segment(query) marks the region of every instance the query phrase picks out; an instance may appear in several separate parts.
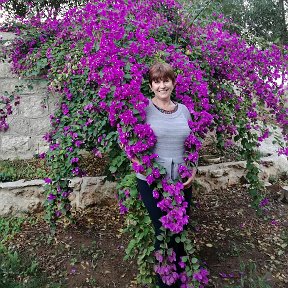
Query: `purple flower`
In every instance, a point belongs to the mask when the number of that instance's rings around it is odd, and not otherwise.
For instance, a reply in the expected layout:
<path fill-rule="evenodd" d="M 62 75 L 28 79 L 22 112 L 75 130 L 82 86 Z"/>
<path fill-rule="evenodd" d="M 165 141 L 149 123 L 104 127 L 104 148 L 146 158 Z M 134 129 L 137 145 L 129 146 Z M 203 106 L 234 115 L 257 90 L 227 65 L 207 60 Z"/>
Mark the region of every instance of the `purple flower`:
<path fill-rule="evenodd" d="M 74 151 L 73 147 L 69 147 L 66 149 L 70 152 L 73 152 Z"/>
<path fill-rule="evenodd" d="M 70 193 L 68 192 L 64 192 L 60 195 L 64 198 L 67 198 L 68 197 Z"/>
<path fill-rule="evenodd" d="M 50 193 L 47 198 L 47 200 L 52 201 L 56 199 L 56 195 L 55 195 L 51 193 Z"/>
<path fill-rule="evenodd" d="M 158 197 L 160 196 L 158 191 L 157 190 L 153 190 L 153 192 L 152 193 L 154 198 L 156 199 L 160 198 Z"/>
<path fill-rule="evenodd" d="M 184 261 L 180 261 L 178 262 L 179 268 L 180 266 L 183 270 L 186 266 L 186 263 L 182 262 Z"/>
<path fill-rule="evenodd" d="M 164 259 L 161 251 L 156 251 L 155 253 L 155 257 L 158 262 L 163 262 L 163 258 Z"/>
<path fill-rule="evenodd" d="M 79 158 L 77 157 L 73 157 L 70 162 L 73 163 L 77 163 L 79 160 Z"/>
<path fill-rule="evenodd" d="M 61 107 L 62 107 L 62 111 L 64 115 L 67 115 L 69 113 L 69 109 L 67 105 L 68 104 L 63 103 Z"/>
<path fill-rule="evenodd" d="M 76 140 L 75 143 L 74 143 L 76 147 L 80 148 L 83 143 L 84 142 L 80 140 Z"/>
<path fill-rule="evenodd" d="M 279 226 L 279 221 L 278 220 L 272 219 L 270 222 L 270 224 L 275 226 Z"/>
<path fill-rule="evenodd" d="M 75 267 L 72 267 L 70 273 L 71 274 L 73 275 L 76 274 L 76 270 L 77 271 Z"/>
<path fill-rule="evenodd" d="M 209 273 L 206 269 L 202 268 L 199 269 L 201 270 L 193 274 L 193 279 L 198 281 L 199 282 L 204 284 L 208 284 L 208 280 L 209 282 L 207 275 L 208 277 Z"/>
<path fill-rule="evenodd" d="M 126 214 L 129 210 L 123 203 L 121 200 L 118 204 L 119 205 L 120 213 L 121 215 Z"/>
<path fill-rule="evenodd" d="M 143 173 L 145 170 L 143 166 L 142 165 L 135 162 L 133 162 L 132 165 L 132 167 L 136 173 Z"/>
<path fill-rule="evenodd" d="M 72 173 L 77 176 L 78 175 L 80 174 L 80 170 L 79 167 L 76 167 L 72 169 Z"/>
<path fill-rule="evenodd" d="M 44 182 L 47 184 L 52 184 L 52 179 L 50 178 L 44 178 Z"/>
<path fill-rule="evenodd" d="M 45 159 L 46 155 L 46 153 L 42 152 L 44 153 L 40 153 L 39 156 L 40 159 Z"/>
<path fill-rule="evenodd" d="M 153 174 L 151 174 L 147 176 L 146 179 L 147 182 L 150 186 L 154 181 L 155 179 Z"/>
<path fill-rule="evenodd" d="M 259 207 L 262 208 L 269 205 L 269 199 L 268 198 L 264 198 L 264 200 L 263 198 L 259 204 Z"/>
<path fill-rule="evenodd" d="M 56 217 L 60 217 L 62 214 L 63 213 L 59 210 L 58 209 L 55 213 Z"/>
<path fill-rule="evenodd" d="M 93 122 L 93 120 L 89 118 L 86 122 L 85 125 L 86 126 L 88 126 L 92 124 Z"/>

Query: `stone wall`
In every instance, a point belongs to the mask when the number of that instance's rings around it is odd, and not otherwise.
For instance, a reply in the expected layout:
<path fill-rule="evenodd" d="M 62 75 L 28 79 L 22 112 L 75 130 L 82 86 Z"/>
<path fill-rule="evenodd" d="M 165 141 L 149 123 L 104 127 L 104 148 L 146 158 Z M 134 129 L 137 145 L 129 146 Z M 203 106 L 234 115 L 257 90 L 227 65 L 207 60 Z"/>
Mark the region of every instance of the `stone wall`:
<path fill-rule="evenodd" d="M 36 213 L 42 211 L 45 198 L 44 193 L 44 180 L 30 180 L 32 181 L 18 180 L 20 181 L 1 183 L 0 181 L 0 216 L 6 216 L 30 212 Z M 113 200 L 116 194 L 116 183 L 106 181 L 105 183 L 103 175 L 102 177 L 88 177 L 78 178 L 76 177 L 71 180 L 71 187 L 73 188 L 73 192 L 70 197 L 73 210 L 83 209 L 93 205 L 101 205 Z"/>
<path fill-rule="evenodd" d="M 49 119 L 49 115 L 53 112 L 55 105 L 55 97 L 47 92 L 47 82 L 42 79 L 34 79 L 29 81 L 32 85 L 33 89 L 28 89 L 28 80 L 20 79 L 10 71 L 10 65 L 7 60 L 6 62 L 0 64 L 0 96 L 6 91 L 9 93 L 15 90 L 15 86 L 23 85 L 23 90 L 19 94 L 21 98 L 18 106 L 13 109 L 13 114 L 8 116 L 9 129 L 5 132 L 0 132 L 0 160 L 7 159 L 13 159 L 17 158 L 26 159 L 32 158 L 34 154 L 43 152 L 47 150 L 47 144 L 43 139 L 43 135 L 48 131 L 50 126 Z M 11 33 L 0 32 L 0 49 L 9 43 L 15 36 Z"/>
<path fill-rule="evenodd" d="M 6 216 L 26 212 L 39 212 L 43 210 L 43 203 L 45 198 L 43 194 L 43 190 L 44 180 L 37 180 L 29 181 L 21 180 L 16 182 L 0 183 L 0 216 Z M 104 177 L 85 177 L 81 178 L 73 178 L 71 181 L 71 187 L 74 190 L 70 196 L 71 203 L 74 210 L 84 209 L 90 206 L 106 204 L 111 201 L 115 200 L 116 190 L 116 183 L 112 182 L 104 181 Z M 245 161 L 239 161 L 237 162 L 230 162 L 198 167 L 198 173 L 195 180 L 200 191 L 203 189 L 210 191 L 217 189 L 224 189 L 234 185 L 239 185 L 245 173 Z M 267 187 L 270 180 L 284 174 L 288 175 L 288 169 L 287 158 L 283 156 L 271 156 L 262 158 L 259 165 L 260 171 L 260 177 Z"/>

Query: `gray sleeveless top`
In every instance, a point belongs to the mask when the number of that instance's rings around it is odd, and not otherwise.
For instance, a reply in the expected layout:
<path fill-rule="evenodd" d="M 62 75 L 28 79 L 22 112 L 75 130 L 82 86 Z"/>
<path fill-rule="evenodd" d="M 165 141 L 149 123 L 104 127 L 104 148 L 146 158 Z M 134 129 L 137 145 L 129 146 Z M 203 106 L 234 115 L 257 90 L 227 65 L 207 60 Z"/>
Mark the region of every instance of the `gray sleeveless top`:
<path fill-rule="evenodd" d="M 188 125 L 188 120 L 191 120 L 191 116 L 186 106 L 182 104 L 178 103 L 178 109 L 174 112 L 170 114 L 166 114 L 161 112 L 154 106 L 152 101 L 149 98 L 149 104 L 146 109 L 146 123 L 150 125 L 157 138 L 157 142 L 152 152 L 160 156 L 155 160 L 166 169 L 167 175 L 168 178 L 172 178 L 174 181 L 178 176 L 178 165 L 184 163 L 184 143 L 191 131 Z M 142 174 L 138 173 L 136 175 L 138 179 L 146 180 L 146 176 Z"/>

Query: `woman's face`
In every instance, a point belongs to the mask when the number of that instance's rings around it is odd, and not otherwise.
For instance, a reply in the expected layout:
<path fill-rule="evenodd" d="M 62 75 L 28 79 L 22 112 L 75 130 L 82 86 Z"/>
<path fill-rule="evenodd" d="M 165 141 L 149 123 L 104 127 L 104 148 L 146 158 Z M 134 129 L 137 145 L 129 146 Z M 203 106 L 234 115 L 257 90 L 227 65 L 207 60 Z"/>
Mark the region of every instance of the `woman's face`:
<path fill-rule="evenodd" d="M 153 80 L 151 85 L 150 86 L 150 87 L 154 93 L 156 98 L 157 98 L 160 100 L 165 100 L 170 99 L 172 91 L 173 91 L 175 85 L 173 83 L 171 79 L 167 78 L 168 79 L 157 80 Z"/>

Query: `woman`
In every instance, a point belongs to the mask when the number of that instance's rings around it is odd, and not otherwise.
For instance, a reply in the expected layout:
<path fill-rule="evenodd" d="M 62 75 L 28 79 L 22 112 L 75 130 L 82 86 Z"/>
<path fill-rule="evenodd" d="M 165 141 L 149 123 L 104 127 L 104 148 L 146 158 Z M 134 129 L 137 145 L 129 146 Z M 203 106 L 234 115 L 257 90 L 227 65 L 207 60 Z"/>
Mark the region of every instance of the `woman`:
<path fill-rule="evenodd" d="M 154 96 L 146 109 L 146 123 L 150 124 L 157 138 L 157 142 L 154 148 L 153 152 L 159 156 L 155 160 L 166 169 L 167 177 L 175 180 L 178 176 L 178 168 L 179 164 L 184 163 L 184 144 L 185 140 L 191 132 L 187 122 L 192 118 L 186 106 L 171 100 L 171 94 L 175 87 L 176 76 L 171 66 L 166 63 L 156 63 L 149 69 L 149 85 L 154 94 Z M 152 196 L 153 185 L 149 186 L 146 181 L 146 176 L 142 174 L 137 174 L 137 182 L 138 190 L 141 195 L 143 202 L 147 209 L 155 229 L 155 251 L 159 250 L 160 244 L 156 236 L 160 234 L 161 223 L 159 220 L 164 214 L 157 206 L 157 200 Z M 187 211 L 188 215 L 191 199 L 191 185 L 196 173 L 196 169 L 194 169 L 191 176 L 184 184 L 184 189 L 185 200 L 188 204 Z M 181 256 L 184 256 L 184 248 L 182 243 L 178 244 L 172 239 L 171 246 L 176 253 L 178 261 Z M 158 283 L 159 287 L 171 287 L 163 283 L 159 276 Z M 138 162 L 137 159 L 132 159 L 133 162 Z M 178 273 L 182 270 L 178 267 Z M 180 287 L 175 284 L 173 287 Z"/>

